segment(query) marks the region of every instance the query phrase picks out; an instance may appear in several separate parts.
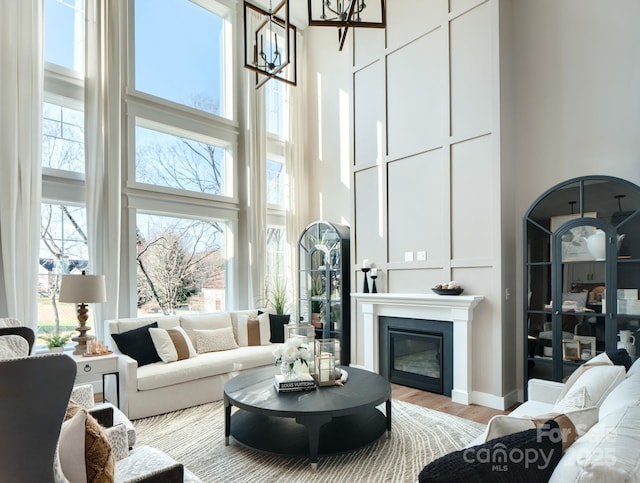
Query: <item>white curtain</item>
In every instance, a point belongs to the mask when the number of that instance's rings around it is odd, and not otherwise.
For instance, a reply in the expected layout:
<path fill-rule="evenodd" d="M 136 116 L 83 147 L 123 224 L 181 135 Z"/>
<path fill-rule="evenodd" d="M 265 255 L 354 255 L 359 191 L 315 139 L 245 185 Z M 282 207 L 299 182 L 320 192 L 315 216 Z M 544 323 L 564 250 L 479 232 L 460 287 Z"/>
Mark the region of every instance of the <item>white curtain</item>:
<path fill-rule="evenodd" d="M 0 315 L 18 318 L 27 326 L 37 329 L 37 286 L 40 231 L 41 169 L 41 132 L 43 77 L 42 35 L 43 8 L 41 0 L 1 0 L 0 5 L 0 161 L 2 168 L 2 186 L 0 190 L 0 259 L 2 266 L 2 276 L 0 298 Z"/>
<path fill-rule="evenodd" d="M 86 23 L 85 84 L 85 131 L 87 214 L 89 253 L 89 266 L 92 274 L 105 274 L 107 303 L 95 304 L 92 318 L 93 328 L 99 339 L 103 339 L 103 320 L 118 317 L 119 303 L 121 217 L 121 118 L 120 97 L 121 55 L 119 30 L 124 23 L 125 4 L 120 0 L 95 0 L 87 3 Z"/>
<path fill-rule="evenodd" d="M 250 307 L 262 303 L 264 296 L 264 286 L 266 270 L 266 190 L 264 180 L 266 176 L 266 130 L 264 89 L 255 89 L 255 73 L 246 70 L 245 75 L 246 97 L 246 118 L 245 151 L 247 158 L 247 234 L 249 246 L 248 285 L 247 301 Z"/>
<path fill-rule="evenodd" d="M 306 125 L 303 120 L 307 118 L 306 114 L 307 110 L 305 91 L 306 81 L 300 76 L 304 71 L 304 56 L 299 54 L 297 59 L 298 77 L 297 86 L 289 86 L 289 139 L 288 166 L 289 188 L 289 209 L 287 213 L 286 225 L 287 229 L 286 236 L 287 244 L 286 259 L 289 263 L 289 275 L 292 282 L 292 293 L 294 302 L 298 300 L 298 257 L 297 246 L 299 238 L 308 221 L 308 200 L 306 196 L 308 184 L 308 175 L 305 167 L 304 146 L 305 129 Z M 297 33 L 297 49 L 299 53 L 304 52 L 303 36 Z M 294 315 L 297 315 L 297 302 L 295 305 Z"/>

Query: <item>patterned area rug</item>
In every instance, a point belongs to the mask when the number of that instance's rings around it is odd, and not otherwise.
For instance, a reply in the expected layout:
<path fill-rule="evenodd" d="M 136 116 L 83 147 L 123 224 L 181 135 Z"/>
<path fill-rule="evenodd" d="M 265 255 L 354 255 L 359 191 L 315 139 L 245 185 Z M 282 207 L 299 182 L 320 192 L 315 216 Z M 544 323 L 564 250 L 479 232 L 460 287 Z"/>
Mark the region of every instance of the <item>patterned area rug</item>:
<path fill-rule="evenodd" d="M 415 482 L 420 471 L 427 463 L 447 453 L 462 448 L 483 431 L 484 425 L 460 418 L 400 401 L 392 401 L 392 438 L 383 437 L 370 446 L 351 453 L 320 458 L 316 472 L 312 470 L 307 460 L 258 453 L 242 446 L 232 438 L 229 446 L 224 446 L 224 414 L 222 402 L 220 401 L 167 414 L 134 421 L 137 431 L 137 443 L 157 447 L 181 462 L 205 483 L 234 482 L 246 482 L 250 481 L 288 483 L 296 482 L 349 483 L 392 482 L 396 483 Z"/>

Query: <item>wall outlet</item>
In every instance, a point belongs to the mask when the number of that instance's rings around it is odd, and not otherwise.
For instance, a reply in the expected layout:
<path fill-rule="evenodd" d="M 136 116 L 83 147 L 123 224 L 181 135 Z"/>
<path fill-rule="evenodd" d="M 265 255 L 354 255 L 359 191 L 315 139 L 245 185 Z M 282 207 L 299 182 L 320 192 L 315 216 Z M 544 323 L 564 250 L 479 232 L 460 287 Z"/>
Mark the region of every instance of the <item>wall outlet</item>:
<path fill-rule="evenodd" d="M 409 252 L 405 252 L 404 257 L 405 262 L 412 262 L 414 259 L 414 255 L 412 251 L 407 251 Z"/>
<path fill-rule="evenodd" d="M 418 251 L 417 254 L 417 260 L 420 261 L 425 261 L 426 259 L 426 251 Z"/>

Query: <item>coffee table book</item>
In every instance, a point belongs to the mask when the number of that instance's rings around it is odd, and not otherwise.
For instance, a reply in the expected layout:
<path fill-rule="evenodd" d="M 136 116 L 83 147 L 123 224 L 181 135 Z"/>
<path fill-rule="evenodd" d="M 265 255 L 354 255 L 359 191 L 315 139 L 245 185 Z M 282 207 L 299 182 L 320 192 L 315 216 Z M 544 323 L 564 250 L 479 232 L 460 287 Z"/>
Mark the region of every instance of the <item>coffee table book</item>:
<path fill-rule="evenodd" d="M 293 380 L 285 380 L 284 376 L 279 374 L 274 376 L 274 386 L 278 392 L 289 392 L 310 390 L 314 390 L 316 386 L 315 380 L 313 378 L 310 374 L 303 374 Z"/>

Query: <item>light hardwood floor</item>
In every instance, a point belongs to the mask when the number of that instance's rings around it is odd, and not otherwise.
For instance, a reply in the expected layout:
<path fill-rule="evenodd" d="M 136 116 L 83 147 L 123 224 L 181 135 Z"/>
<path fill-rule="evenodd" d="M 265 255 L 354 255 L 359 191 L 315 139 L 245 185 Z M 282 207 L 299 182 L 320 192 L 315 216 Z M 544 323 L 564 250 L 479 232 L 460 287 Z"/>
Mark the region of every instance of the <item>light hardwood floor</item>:
<path fill-rule="evenodd" d="M 485 424 L 495 415 L 500 414 L 508 414 L 515 406 L 506 411 L 502 411 L 473 404 L 468 406 L 450 401 L 452 398 L 408 387 L 392 384 L 392 398 L 398 400 L 421 406 Z"/>

